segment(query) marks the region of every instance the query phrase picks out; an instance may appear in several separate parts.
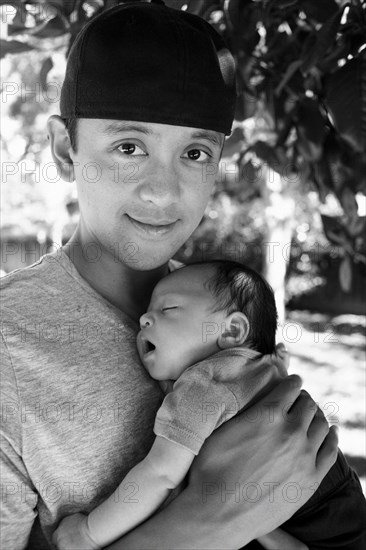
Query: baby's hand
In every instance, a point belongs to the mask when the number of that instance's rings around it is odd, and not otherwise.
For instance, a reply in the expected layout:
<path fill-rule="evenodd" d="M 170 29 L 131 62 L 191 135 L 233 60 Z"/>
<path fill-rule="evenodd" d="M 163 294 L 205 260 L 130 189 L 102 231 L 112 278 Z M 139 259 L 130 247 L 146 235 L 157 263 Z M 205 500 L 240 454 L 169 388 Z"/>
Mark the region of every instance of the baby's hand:
<path fill-rule="evenodd" d="M 81 513 L 78 513 L 65 517 L 61 522 L 53 535 L 52 541 L 58 550 L 99 550 L 102 548 L 94 542 L 88 535 L 87 516 Z"/>

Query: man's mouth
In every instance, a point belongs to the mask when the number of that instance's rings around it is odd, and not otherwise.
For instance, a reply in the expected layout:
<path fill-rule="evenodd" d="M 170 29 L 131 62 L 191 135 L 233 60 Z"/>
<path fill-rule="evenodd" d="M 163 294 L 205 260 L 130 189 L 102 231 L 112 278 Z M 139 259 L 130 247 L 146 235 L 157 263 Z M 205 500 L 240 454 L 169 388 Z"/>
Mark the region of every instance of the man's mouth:
<path fill-rule="evenodd" d="M 175 227 L 179 220 L 163 219 L 140 219 L 134 218 L 127 214 L 125 214 L 130 223 L 142 234 L 149 237 L 159 237 L 164 236 L 170 233 Z"/>

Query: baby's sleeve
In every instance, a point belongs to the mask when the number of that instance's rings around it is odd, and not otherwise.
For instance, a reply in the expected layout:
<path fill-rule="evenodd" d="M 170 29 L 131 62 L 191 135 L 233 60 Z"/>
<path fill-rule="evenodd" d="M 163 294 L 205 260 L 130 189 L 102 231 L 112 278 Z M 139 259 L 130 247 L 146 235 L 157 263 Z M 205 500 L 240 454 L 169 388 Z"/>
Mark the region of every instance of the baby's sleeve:
<path fill-rule="evenodd" d="M 201 369 L 198 364 L 186 370 L 175 383 L 173 390 L 165 398 L 158 412 L 155 420 L 154 431 L 157 436 L 163 437 L 187 448 L 197 455 L 206 438 L 221 424 L 239 412 L 239 407 L 235 396 L 226 386 L 212 379 L 209 369 L 205 368 Z"/>

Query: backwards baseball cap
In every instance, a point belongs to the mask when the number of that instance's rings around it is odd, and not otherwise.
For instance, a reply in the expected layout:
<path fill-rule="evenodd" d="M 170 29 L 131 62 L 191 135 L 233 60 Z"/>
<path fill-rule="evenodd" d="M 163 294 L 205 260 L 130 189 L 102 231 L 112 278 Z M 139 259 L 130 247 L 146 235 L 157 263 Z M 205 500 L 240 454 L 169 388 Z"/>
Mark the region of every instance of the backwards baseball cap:
<path fill-rule="evenodd" d="M 61 93 L 60 109 L 62 118 L 99 118 L 160 123 L 207 129 L 230 134 L 235 108 L 235 67 L 233 58 L 220 35 L 202 18 L 184 11 L 167 7 L 161 3 L 157 4 L 136 1 L 115 6 L 99 14 L 85 26 L 75 40 L 69 54 L 65 78 Z"/>

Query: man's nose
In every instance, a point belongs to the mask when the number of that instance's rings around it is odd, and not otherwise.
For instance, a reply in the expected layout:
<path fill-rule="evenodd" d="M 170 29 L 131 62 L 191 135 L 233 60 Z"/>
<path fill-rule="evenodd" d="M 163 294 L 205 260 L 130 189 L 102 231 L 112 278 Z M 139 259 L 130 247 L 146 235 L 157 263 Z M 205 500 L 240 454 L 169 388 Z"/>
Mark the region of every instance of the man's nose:
<path fill-rule="evenodd" d="M 152 326 L 153 323 L 152 316 L 150 313 L 144 313 L 140 318 L 139 320 L 140 326 L 141 329 L 150 326 Z"/>
<path fill-rule="evenodd" d="M 151 167 L 151 172 L 145 176 L 144 180 L 141 185 L 139 191 L 140 197 L 142 201 L 152 203 L 160 208 L 165 208 L 179 202 L 180 197 L 179 176 L 172 163 L 156 162 Z"/>

